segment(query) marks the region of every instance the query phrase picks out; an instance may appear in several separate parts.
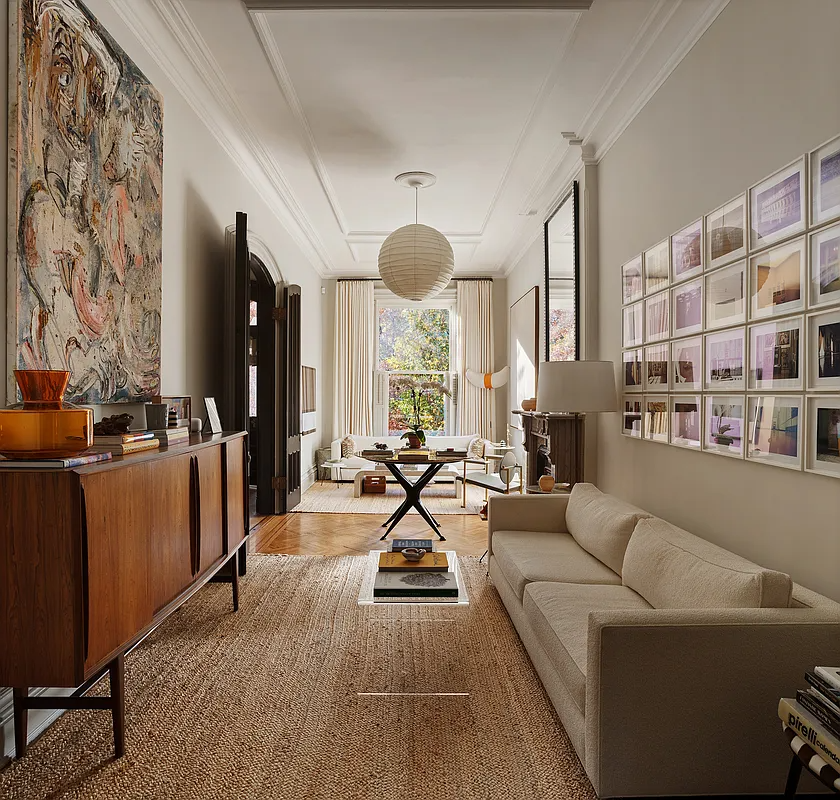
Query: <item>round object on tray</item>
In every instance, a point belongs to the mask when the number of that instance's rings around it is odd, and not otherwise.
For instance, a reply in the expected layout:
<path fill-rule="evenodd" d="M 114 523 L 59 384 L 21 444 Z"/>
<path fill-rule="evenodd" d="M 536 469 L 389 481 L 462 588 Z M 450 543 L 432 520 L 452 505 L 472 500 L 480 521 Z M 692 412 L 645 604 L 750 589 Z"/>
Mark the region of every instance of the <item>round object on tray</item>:
<path fill-rule="evenodd" d="M 403 556 L 410 562 L 418 562 L 422 559 L 426 552 L 426 550 L 421 548 L 407 548 L 401 551 Z"/>

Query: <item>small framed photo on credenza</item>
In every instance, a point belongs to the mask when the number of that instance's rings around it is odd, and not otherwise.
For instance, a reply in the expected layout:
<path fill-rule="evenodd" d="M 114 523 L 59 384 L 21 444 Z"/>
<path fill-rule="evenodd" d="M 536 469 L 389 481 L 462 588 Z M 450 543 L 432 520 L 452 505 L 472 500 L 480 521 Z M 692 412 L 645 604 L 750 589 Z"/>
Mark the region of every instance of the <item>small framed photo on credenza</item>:
<path fill-rule="evenodd" d="M 807 347 L 809 368 L 808 390 L 840 390 L 840 309 L 808 316 L 808 343 Z"/>
<path fill-rule="evenodd" d="M 746 447 L 746 458 L 755 462 L 798 470 L 802 467 L 803 415 L 803 398 L 799 396 L 784 396 L 762 395 L 748 397 L 748 433 Z"/>
<path fill-rule="evenodd" d="M 748 389 L 781 390 L 802 390 L 804 383 L 804 361 L 802 357 L 805 334 L 803 317 L 799 316 L 783 320 L 775 320 L 750 326 L 749 331 L 749 341 L 750 363 L 748 381 Z"/>
<path fill-rule="evenodd" d="M 742 194 L 709 214 L 705 218 L 706 239 L 705 268 L 710 270 L 742 258 L 746 255 L 746 231 L 747 209 L 746 194 Z"/>
<path fill-rule="evenodd" d="M 642 390 L 643 386 L 643 353 L 642 348 L 635 348 L 635 349 L 624 351 L 622 355 L 623 363 L 623 384 L 625 392 L 638 392 Z"/>
<path fill-rule="evenodd" d="M 808 433 L 806 451 L 806 471 L 813 472 L 834 477 L 840 477 L 840 396 L 836 395 L 807 397 L 807 421 Z"/>
<path fill-rule="evenodd" d="M 643 439 L 667 444 L 669 435 L 669 418 L 668 395 L 649 395 L 644 397 Z"/>
<path fill-rule="evenodd" d="M 702 362 L 703 340 L 701 335 L 671 342 L 671 388 L 675 391 L 701 391 L 703 384 L 703 371 Z"/>
<path fill-rule="evenodd" d="M 670 272 L 670 240 L 666 239 L 644 252 L 643 257 L 644 291 L 647 296 L 668 287 Z"/>
<path fill-rule="evenodd" d="M 811 196 L 811 224 L 817 225 L 840 216 L 840 135 L 834 139 L 821 146 L 811 153 L 811 183 L 812 187 Z"/>
<path fill-rule="evenodd" d="M 772 243 L 804 231 L 806 223 L 805 157 L 804 156 L 761 181 L 749 190 L 750 208 L 750 245 L 752 250 L 757 250 Z"/>
<path fill-rule="evenodd" d="M 207 423 L 214 434 L 222 432 L 222 425 L 214 398 L 210 397 L 206 397 L 204 400 L 207 413 Z"/>
<path fill-rule="evenodd" d="M 840 303 L 840 223 L 813 233 L 809 236 L 810 248 L 810 295 L 809 304 L 811 308 Z"/>
<path fill-rule="evenodd" d="M 186 421 L 188 425 L 191 419 L 191 396 L 185 396 L 176 397 L 170 396 L 157 396 L 153 398 L 152 402 L 158 404 L 163 403 L 169 406 L 170 413 L 174 408 L 179 423 Z"/>
<path fill-rule="evenodd" d="M 745 406 L 745 399 L 743 395 L 708 395 L 703 398 L 705 402 L 703 451 L 742 459 L 744 454 Z"/>
<path fill-rule="evenodd" d="M 672 445 L 699 450 L 701 442 L 701 395 L 670 395 L 670 441 Z"/>
<path fill-rule="evenodd" d="M 641 396 L 625 396 L 623 402 L 622 425 L 622 434 L 634 438 L 641 438 L 642 430 L 642 404 L 643 400 Z"/>
<path fill-rule="evenodd" d="M 642 257 L 643 256 L 639 255 L 621 267 L 622 281 L 622 304 L 626 305 L 641 300 L 643 296 Z"/>

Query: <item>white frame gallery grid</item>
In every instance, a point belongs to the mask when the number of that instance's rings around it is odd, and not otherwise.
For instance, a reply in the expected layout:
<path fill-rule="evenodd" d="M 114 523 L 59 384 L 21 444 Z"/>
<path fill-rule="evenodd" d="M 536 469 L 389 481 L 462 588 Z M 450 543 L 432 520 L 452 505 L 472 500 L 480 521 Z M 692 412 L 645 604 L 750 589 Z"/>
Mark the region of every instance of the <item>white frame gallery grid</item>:
<path fill-rule="evenodd" d="M 840 139 L 838 135 L 621 266 L 622 316 L 622 434 L 629 437 L 840 478 Z"/>

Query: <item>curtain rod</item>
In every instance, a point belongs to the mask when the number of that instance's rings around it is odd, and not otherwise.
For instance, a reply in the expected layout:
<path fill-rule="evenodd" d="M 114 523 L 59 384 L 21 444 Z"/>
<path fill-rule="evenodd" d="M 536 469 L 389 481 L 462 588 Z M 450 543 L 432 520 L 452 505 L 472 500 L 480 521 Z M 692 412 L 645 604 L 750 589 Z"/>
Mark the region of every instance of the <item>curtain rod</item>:
<path fill-rule="evenodd" d="M 484 277 L 462 277 L 454 278 L 449 282 L 465 282 L 488 281 L 492 282 L 494 278 L 490 276 Z M 359 278 L 337 278 L 336 282 L 361 281 L 369 281 L 382 282 L 382 278 L 361 277 Z"/>

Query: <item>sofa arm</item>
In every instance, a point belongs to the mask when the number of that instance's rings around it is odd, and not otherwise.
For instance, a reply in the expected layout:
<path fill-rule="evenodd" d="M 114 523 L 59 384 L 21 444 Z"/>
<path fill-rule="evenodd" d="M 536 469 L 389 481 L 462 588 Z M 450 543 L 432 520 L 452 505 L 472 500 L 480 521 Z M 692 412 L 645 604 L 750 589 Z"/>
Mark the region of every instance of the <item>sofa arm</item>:
<path fill-rule="evenodd" d="M 840 618 L 834 613 L 811 609 L 646 609 L 629 611 L 597 611 L 589 614 L 585 716 L 585 766 L 599 797 L 700 794 L 779 793 L 784 784 L 790 755 L 776 715 L 779 697 L 792 695 L 804 684 L 803 673 L 817 664 L 840 663 Z"/>
<path fill-rule="evenodd" d="M 488 551 L 492 556 L 492 538 L 495 531 L 502 530 L 519 530 L 567 533 L 565 517 L 570 495 L 556 494 L 548 495 L 507 495 L 491 496 L 489 500 L 488 521 Z"/>
<path fill-rule="evenodd" d="M 342 459 L 341 439 L 336 439 L 331 442 L 331 460 L 336 461 Z"/>

